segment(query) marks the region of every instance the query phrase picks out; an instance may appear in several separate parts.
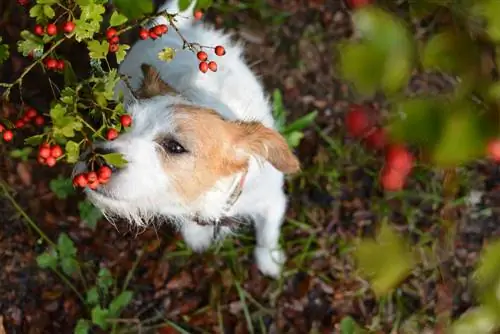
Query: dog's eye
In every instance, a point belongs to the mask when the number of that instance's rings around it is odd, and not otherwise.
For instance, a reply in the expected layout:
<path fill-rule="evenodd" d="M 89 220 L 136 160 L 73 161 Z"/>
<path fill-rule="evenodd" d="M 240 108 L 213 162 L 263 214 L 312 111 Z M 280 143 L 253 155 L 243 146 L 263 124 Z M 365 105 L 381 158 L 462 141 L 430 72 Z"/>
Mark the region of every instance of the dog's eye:
<path fill-rule="evenodd" d="M 169 139 L 162 142 L 162 146 L 168 153 L 175 154 L 179 154 L 186 153 L 187 151 L 185 148 L 176 141 L 172 139 Z"/>

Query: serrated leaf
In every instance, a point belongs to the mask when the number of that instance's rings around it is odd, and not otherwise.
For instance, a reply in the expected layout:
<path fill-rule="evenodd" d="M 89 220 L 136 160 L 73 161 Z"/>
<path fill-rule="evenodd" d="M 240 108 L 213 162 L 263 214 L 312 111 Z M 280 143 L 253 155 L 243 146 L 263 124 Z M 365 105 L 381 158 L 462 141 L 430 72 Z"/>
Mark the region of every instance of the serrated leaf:
<path fill-rule="evenodd" d="M 122 25 L 128 21 L 128 18 L 125 16 L 115 11 L 112 15 L 109 22 L 111 27 Z"/>
<path fill-rule="evenodd" d="M 130 19 L 136 19 L 141 17 L 145 14 L 149 14 L 153 12 L 153 2 L 149 1 L 125 0 L 114 0 L 114 4 L 119 10 L 122 13 Z"/>
<path fill-rule="evenodd" d="M 57 247 L 57 249 L 61 258 L 71 257 L 74 258 L 77 252 L 73 242 L 66 233 L 61 233 L 58 238 Z"/>
<path fill-rule="evenodd" d="M 9 46 L 5 44 L 1 44 L 2 40 L 2 38 L 0 35 L 0 64 L 4 63 L 9 57 L 10 53 L 9 52 Z"/>
<path fill-rule="evenodd" d="M 68 163 L 74 163 L 78 161 L 80 153 L 80 147 L 78 143 L 72 141 L 68 141 L 66 144 L 65 149 L 66 155 L 66 159 Z"/>
<path fill-rule="evenodd" d="M 43 8 L 43 12 L 45 16 L 47 19 L 51 19 L 54 18 L 55 14 L 55 12 L 52 7 L 48 5 L 44 5 Z"/>
<path fill-rule="evenodd" d="M 410 252 L 409 248 L 405 241 L 384 221 L 379 231 L 375 240 L 367 239 L 361 241 L 358 245 L 355 251 L 355 256 L 357 260 L 358 266 L 362 273 L 370 279 L 372 288 L 377 296 L 381 296 L 386 294 L 396 287 L 397 284 L 409 275 L 415 263 L 414 254 Z M 383 258 L 379 254 L 384 254 Z"/>
<path fill-rule="evenodd" d="M 50 181 L 49 186 L 52 192 L 54 192 L 59 199 L 65 199 L 69 196 L 74 194 L 75 190 L 72 184 L 72 180 L 67 178 L 62 178 L 64 177 L 60 176 L 56 179 L 54 179 Z"/>
<path fill-rule="evenodd" d="M 33 146 L 40 144 L 43 141 L 44 135 L 42 134 L 38 135 L 36 135 L 26 138 L 24 141 L 25 144 Z"/>
<path fill-rule="evenodd" d="M 83 319 L 79 319 L 76 326 L 75 325 L 74 334 L 88 334 L 90 330 L 90 326 L 91 327 L 88 320 Z"/>
<path fill-rule="evenodd" d="M 58 260 L 57 253 L 53 252 L 53 253 L 46 252 L 41 254 L 36 258 L 37 263 L 40 268 L 47 269 L 47 268 L 54 269 L 57 267 L 57 262 Z"/>
<path fill-rule="evenodd" d="M 167 47 L 163 49 L 158 53 L 158 59 L 159 59 L 165 62 L 169 62 L 173 59 L 175 55 L 175 51 L 173 48 Z"/>
<path fill-rule="evenodd" d="M 60 263 L 62 271 L 63 271 L 66 275 L 71 276 L 76 272 L 77 272 L 79 265 L 76 259 L 72 257 L 64 257 L 66 258 L 62 258 Z"/>
<path fill-rule="evenodd" d="M 106 58 L 107 55 L 109 51 L 109 42 L 105 41 L 102 41 L 92 40 L 87 43 L 87 46 L 89 50 L 89 54 L 90 58 L 97 59 L 101 59 Z"/>
<path fill-rule="evenodd" d="M 127 162 L 121 153 L 110 153 L 108 154 L 102 155 L 103 159 L 105 159 L 106 162 L 117 168 L 120 168 L 125 166 Z"/>
<path fill-rule="evenodd" d="M 118 317 L 123 309 L 131 302 L 133 295 L 134 294 L 130 291 L 124 291 L 121 293 L 113 299 L 109 306 L 109 310 L 112 317 Z"/>
<path fill-rule="evenodd" d="M 97 223 L 103 216 L 102 212 L 91 203 L 87 201 L 82 201 L 78 203 L 78 210 L 79 208 L 80 217 L 90 228 L 95 229 Z"/>
<path fill-rule="evenodd" d="M 95 33 L 99 31 L 101 23 L 103 19 L 102 15 L 105 11 L 104 5 L 93 3 L 91 3 L 87 5 L 81 5 L 80 7 L 82 11 L 79 19 L 75 20 L 75 39 L 79 42 L 85 39 L 89 39 L 93 37 Z"/>
<path fill-rule="evenodd" d="M 105 330 L 109 327 L 109 323 L 107 321 L 109 317 L 109 310 L 107 309 L 103 309 L 99 306 L 95 306 L 91 311 L 91 315 L 92 323 L 98 326 L 103 330 Z"/>
<path fill-rule="evenodd" d="M 31 52 L 32 53 L 38 52 L 43 50 L 43 43 L 42 39 L 27 30 L 23 30 L 20 35 L 21 35 L 22 40 L 18 41 L 18 51 L 24 55 L 24 56 L 28 56 Z"/>
<path fill-rule="evenodd" d="M 120 44 L 118 49 L 115 54 L 116 60 L 119 65 L 125 58 L 127 53 L 128 48 L 129 50 L 130 48 L 130 46 L 126 44 Z"/>
<path fill-rule="evenodd" d="M 91 289 L 87 290 L 86 295 L 86 303 L 92 306 L 95 305 L 99 304 L 100 299 L 97 287 L 92 287 Z"/>

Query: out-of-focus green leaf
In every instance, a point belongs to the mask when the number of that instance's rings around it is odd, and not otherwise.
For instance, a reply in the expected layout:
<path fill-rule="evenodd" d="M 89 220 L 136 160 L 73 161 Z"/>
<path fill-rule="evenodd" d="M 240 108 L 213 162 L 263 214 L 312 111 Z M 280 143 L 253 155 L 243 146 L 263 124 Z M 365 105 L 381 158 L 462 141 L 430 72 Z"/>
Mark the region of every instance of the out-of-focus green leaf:
<path fill-rule="evenodd" d="M 114 5 L 126 16 L 130 19 L 136 19 L 146 14 L 149 14 L 153 12 L 153 1 L 135 0 L 115 0 Z"/>
<path fill-rule="evenodd" d="M 480 257 L 480 260 L 473 275 L 473 278 L 475 282 L 477 294 L 481 302 L 495 310 L 500 314 L 500 300 L 497 296 L 497 292 L 500 288 L 500 240 L 498 240 L 489 244 L 484 248 Z"/>
<path fill-rule="evenodd" d="M 498 326 L 499 321 L 498 316 L 493 310 L 487 307 L 483 306 L 480 306 L 470 309 L 466 312 L 457 320 L 453 324 L 451 331 L 452 334 L 493 334 Z"/>
<path fill-rule="evenodd" d="M 362 240 L 356 248 L 355 253 L 359 269 L 370 279 L 373 290 L 378 297 L 386 294 L 396 287 L 398 283 L 407 277 L 415 263 L 415 258 L 413 254 L 406 243 L 387 223 L 383 223 L 379 232 L 375 240 L 369 239 Z"/>
<path fill-rule="evenodd" d="M 475 1 L 472 7 L 472 13 L 486 20 L 486 27 L 485 29 L 490 38 L 495 42 L 500 42 L 500 20 L 497 13 L 500 13 L 500 1 L 496 0 L 481 0 L 479 1 Z"/>

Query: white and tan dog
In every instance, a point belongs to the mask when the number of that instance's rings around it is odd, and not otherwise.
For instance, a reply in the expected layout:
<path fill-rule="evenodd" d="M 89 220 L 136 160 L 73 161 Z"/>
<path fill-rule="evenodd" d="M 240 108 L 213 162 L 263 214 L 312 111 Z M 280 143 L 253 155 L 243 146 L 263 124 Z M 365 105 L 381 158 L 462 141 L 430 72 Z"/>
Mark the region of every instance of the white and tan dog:
<path fill-rule="evenodd" d="M 260 83 L 243 58 L 241 46 L 232 42 L 229 36 L 193 19 L 193 5 L 177 16 L 177 26 L 186 40 L 212 46 L 223 45 L 227 53 L 222 57 L 213 56 L 218 64 L 218 72 L 201 73 L 198 69 L 198 61 L 193 51 L 182 50 L 183 42 L 173 28 L 159 39 L 138 41 L 130 50 L 119 71 L 130 78 L 131 91 L 122 81 L 117 89 L 124 94 L 127 112 L 134 118 L 132 128 L 114 141 L 95 143 L 99 150 L 122 153 L 129 164 L 115 172 L 109 183 L 95 190 L 86 188 L 87 197 L 111 219 L 118 217 L 128 219 L 131 223 L 144 226 L 153 218 L 166 217 L 177 225 L 186 243 L 195 251 L 205 250 L 216 240 L 231 232 L 230 227 L 219 227 L 219 222 L 228 217 L 240 221 L 248 218 L 256 224 L 257 244 L 254 254 L 258 267 L 264 274 L 274 277 L 279 276 L 285 257 L 279 246 L 280 229 L 288 202 L 283 191 L 284 174 L 299 171 L 299 162 L 290 150 L 284 138 L 273 129 L 274 123 L 269 102 Z M 164 62 L 158 58 L 158 53 L 167 46 L 178 50 L 172 62 Z M 158 10 L 177 14 L 179 9 L 176 1 L 169 1 Z M 75 168 L 75 173 L 85 171 L 85 162 L 80 162 Z M 167 24 L 165 18 L 155 20 L 157 24 Z"/>

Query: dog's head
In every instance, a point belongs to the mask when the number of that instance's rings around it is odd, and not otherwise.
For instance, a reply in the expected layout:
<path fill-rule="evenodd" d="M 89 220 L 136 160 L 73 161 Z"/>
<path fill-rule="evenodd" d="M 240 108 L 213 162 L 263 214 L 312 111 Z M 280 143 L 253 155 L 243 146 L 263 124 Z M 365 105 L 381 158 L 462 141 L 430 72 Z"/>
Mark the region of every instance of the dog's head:
<path fill-rule="evenodd" d="M 86 188 L 88 198 L 107 215 L 126 218 L 138 224 L 142 224 L 155 215 L 183 216 L 192 214 L 199 210 L 201 205 L 214 205 L 214 212 L 225 203 L 217 203 L 227 199 L 229 187 L 235 177 L 247 171 L 250 157 L 266 161 L 283 173 L 293 173 L 299 169 L 299 162 L 290 150 L 285 140 L 279 133 L 256 122 L 235 122 L 222 119 L 216 111 L 191 104 L 184 99 L 160 79 L 155 69 L 147 65 L 142 65 L 144 76 L 141 86 L 136 93 L 138 100 L 126 107 L 133 120 L 132 127 L 113 141 L 95 143 L 96 150 L 102 153 L 120 152 L 128 162 L 125 167 L 115 171 L 109 183 L 94 190 Z M 86 168 L 83 162 L 76 165 L 75 172 L 81 172 Z"/>

